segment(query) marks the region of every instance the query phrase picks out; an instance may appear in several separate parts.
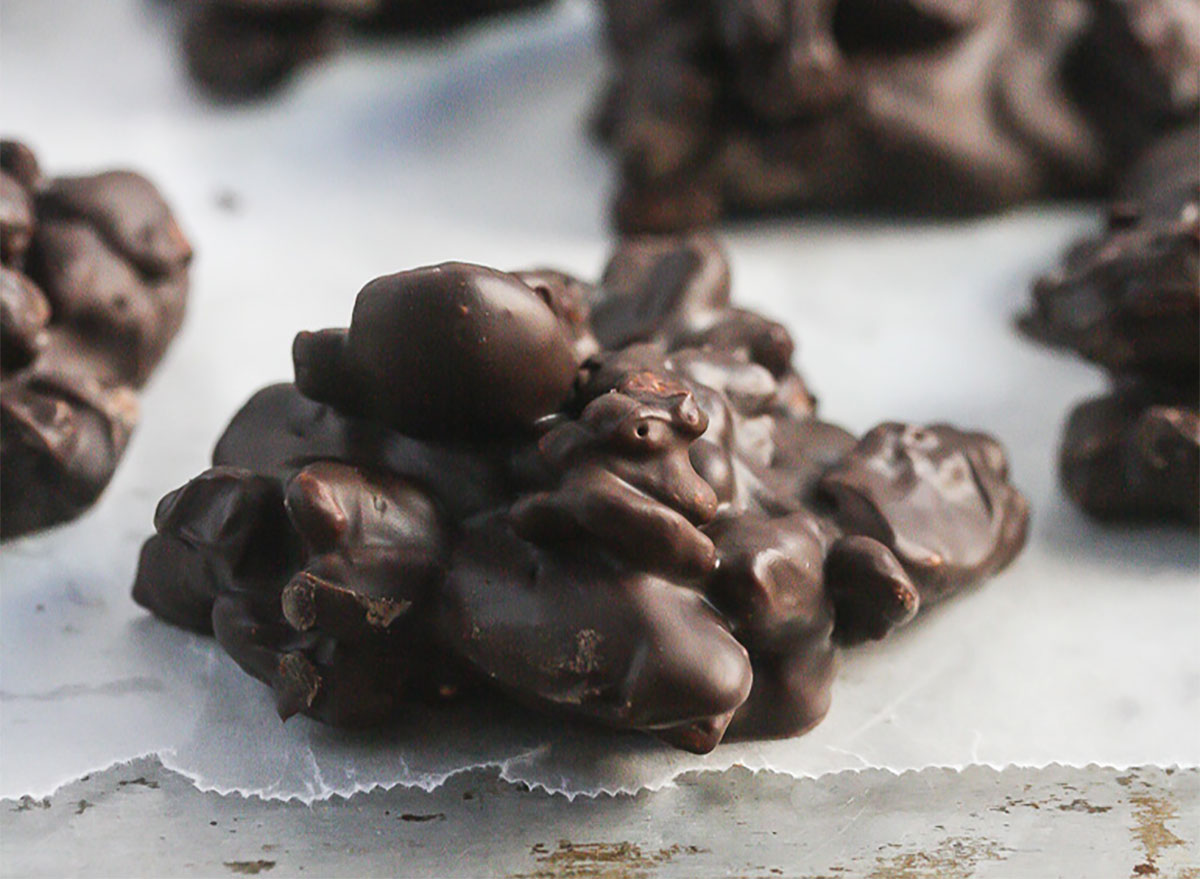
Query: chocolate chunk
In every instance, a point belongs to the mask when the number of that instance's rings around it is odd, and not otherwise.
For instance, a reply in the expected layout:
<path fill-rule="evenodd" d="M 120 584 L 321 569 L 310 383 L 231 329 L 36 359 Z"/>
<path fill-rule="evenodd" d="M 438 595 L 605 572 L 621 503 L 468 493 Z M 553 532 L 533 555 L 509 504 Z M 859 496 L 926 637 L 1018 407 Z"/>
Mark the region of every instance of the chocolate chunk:
<path fill-rule="evenodd" d="M 22 144 L 6 140 L 0 147 L 0 229 L 3 263 L 0 269 L 0 494 L 0 535 L 7 539 L 71 520 L 92 504 L 109 482 L 137 420 L 136 390 L 147 380 L 179 328 L 184 310 L 191 250 L 159 192 L 143 177 L 126 170 L 76 178 L 42 178 L 34 154 Z"/>
<path fill-rule="evenodd" d="M 260 390 L 235 417 L 214 450 L 214 467 L 164 500 L 141 560 L 133 597 L 168 621 L 213 634 L 242 668 L 272 687 L 281 716 L 302 713 L 344 726 L 384 723 L 413 701 L 445 698 L 473 688 L 492 688 L 539 710 L 572 714 L 613 728 L 644 731 L 676 747 L 706 753 L 728 735 L 783 737 L 812 728 L 827 712 L 838 650 L 905 625 L 922 604 L 982 579 L 1011 561 L 1024 537 L 1025 503 L 1008 482 L 1003 453 L 994 440 L 944 427 L 882 426 L 862 440 L 813 416 L 814 402 L 792 364 L 793 340 L 779 324 L 729 304 L 728 264 L 711 238 L 623 241 L 597 288 L 550 269 L 507 273 L 460 263 L 377 278 L 360 292 L 350 328 L 300 334 L 295 345 L 296 383 Z M 900 441 L 919 445 L 906 457 L 890 451 Z"/>
<path fill-rule="evenodd" d="M 1034 198 L 1088 195 L 1111 188 L 1120 169 L 1160 131 L 1197 118 L 1197 82 L 1200 78 L 1200 20 L 1186 3 L 1053 0 L 1037 3 L 1014 0 L 963 3 L 938 0 L 753 0 L 608 0 L 603 4 L 612 71 L 597 119 L 597 132 L 615 153 L 621 171 L 613 218 L 623 232 L 660 232 L 702 227 L 726 215 L 791 210 L 879 210 L 910 213 L 962 214 L 993 210 Z"/>
<path fill-rule="evenodd" d="M 1200 408 L 1200 171 L 1195 163 L 1200 140 L 1194 127 L 1167 135 L 1144 154 L 1122 180 L 1103 235 L 1077 243 L 1067 254 L 1063 267 L 1034 284 L 1032 307 L 1019 324 L 1034 339 L 1070 350 L 1106 369 L 1113 383 L 1112 395 L 1080 404 L 1069 418 L 1059 459 L 1065 492 L 1086 511 L 1102 520 L 1171 520 L 1195 525 L 1200 514 L 1200 478 L 1197 474 L 1197 413 Z"/>

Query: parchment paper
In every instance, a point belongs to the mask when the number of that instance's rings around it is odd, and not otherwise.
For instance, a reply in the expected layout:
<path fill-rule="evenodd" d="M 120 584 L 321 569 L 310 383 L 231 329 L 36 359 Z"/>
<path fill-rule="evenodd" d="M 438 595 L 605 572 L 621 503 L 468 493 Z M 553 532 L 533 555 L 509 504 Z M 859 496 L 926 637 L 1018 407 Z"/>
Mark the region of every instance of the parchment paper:
<path fill-rule="evenodd" d="M 1035 514 L 1029 547 L 1014 567 L 972 594 L 962 595 L 884 643 L 846 653 L 829 717 L 811 735 L 787 741 L 722 746 L 706 758 L 682 755 L 639 735 L 617 735 L 489 704 L 414 713 L 392 729 L 350 736 L 299 718 L 280 724 L 264 687 L 241 673 L 211 642 L 154 621 L 128 599 L 136 558 L 158 498 L 200 471 L 229 416 L 255 388 L 290 376 L 290 339 L 297 330 L 345 324 L 358 287 L 378 274 L 452 258 L 514 268 L 547 263 L 594 278 L 609 247 L 603 217 L 610 174 L 604 157 L 586 141 L 582 127 L 602 74 L 594 22 L 585 5 L 571 4 L 476 30 L 445 44 L 357 46 L 272 103 L 216 109 L 191 96 L 178 70 L 169 31 L 147 2 L 5 1 L 3 7 L 0 108 L 5 130 L 30 140 L 52 173 L 125 165 L 141 168 L 163 187 L 197 246 L 193 292 L 187 324 L 142 399 L 143 419 L 116 478 L 95 510 L 76 523 L 0 550 L 0 796 L 43 795 L 84 773 L 150 753 L 203 788 L 309 801 L 393 783 L 429 787 L 470 766 L 497 766 L 503 777 L 571 795 L 660 787 L 685 770 L 743 765 L 809 776 L 849 768 L 989 764 L 1200 764 L 1200 585 L 1198 540 L 1182 530 L 1098 528 L 1066 505 L 1052 477 L 1057 436 L 1069 405 L 1104 386 L 1098 370 L 1023 342 L 1010 328 L 1031 279 L 1098 218 L 1094 209 L 1039 209 L 963 224 L 764 221 L 729 232 L 736 297 L 787 322 L 800 342 L 799 360 L 828 417 L 861 431 L 882 420 L 946 421 L 989 429 L 1004 441 Z"/>

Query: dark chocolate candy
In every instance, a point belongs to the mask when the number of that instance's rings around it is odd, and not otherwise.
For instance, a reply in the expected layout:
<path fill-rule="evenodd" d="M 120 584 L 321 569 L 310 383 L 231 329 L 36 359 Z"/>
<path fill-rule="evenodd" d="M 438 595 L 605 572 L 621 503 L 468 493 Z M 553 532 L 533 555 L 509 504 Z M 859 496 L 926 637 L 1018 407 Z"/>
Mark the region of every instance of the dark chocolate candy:
<path fill-rule="evenodd" d="M 22 144 L 6 140 L 0 148 L 0 236 L 3 265 L 0 269 L 0 503 L 0 534 L 5 540 L 72 519 L 93 503 L 110 480 L 138 417 L 134 390 L 143 385 L 182 323 L 191 249 L 158 191 L 142 176 L 124 170 L 85 177 L 42 178 L 34 154 Z"/>
<path fill-rule="evenodd" d="M 410 701 L 441 698 L 471 686 L 497 688 L 523 704 L 650 733 L 679 748 L 708 752 L 726 735 L 783 737 L 811 728 L 827 712 L 838 647 L 884 636 L 916 614 L 919 605 L 977 581 L 1009 563 L 1023 542 L 1026 512 L 995 441 L 949 428 L 880 427 L 862 440 L 813 417 L 814 403 L 792 365 L 793 340 L 781 325 L 729 305 L 727 262 L 711 238 L 623 241 L 597 289 L 548 269 L 510 273 L 457 263 L 379 278 L 360 292 L 350 329 L 300 334 L 295 347 L 296 383 L 262 390 L 236 415 L 214 452 L 214 467 L 164 500 L 140 564 L 133 597 L 167 620 L 214 635 L 241 666 L 273 687 L 281 715 L 301 712 L 339 725 L 383 722 Z M 892 454 L 895 435 L 921 446 L 906 457 Z"/>
<path fill-rule="evenodd" d="M 1032 309 L 1021 319 L 1021 329 L 1037 340 L 1073 351 L 1109 371 L 1114 387 L 1112 395 L 1079 404 L 1069 419 L 1060 454 L 1062 482 L 1070 498 L 1101 520 L 1173 520 L 1195 525 L 1200 517 L 1200 483 L 1196 463 L 1200 441 L 1196 418 L 1200 403 L 1200 170 L 1197 166 L 1200 133 L 1190 126 L 1161 139 L 1132 166 L 1121 183 L 1103 235 L 1077 243 L 1067 254 L 1063 267 L 1034 284 Z"/>
<path fill-rule="evenodd" d="M 262 96 L 278 90 L 303 66 L 333 53 L 351 30 L 414 34 L 438 34 L 480 18 L 543 4 L 547 0 L 173 0 L 182 17 L 182 48 L 189 75 L 210 97 L 234 102 Z"/>
<path fill-rule="evenodd" d="M 1200 56 L 1200 20 L 1190 2 L 928 0 L 606 0 L 604 7 L 613 74 L 598 117 L 598 132 L 615 152 L 621 169 L 614 222 L 624 232 L 668 231 L 703 226 L 727 214 L 794 209 L 882 210 L 955 214 L 992 210 L 1031 198 L 1089 194 L 1111 187 L 1116 172 L 1160 130 L 1196 117 Z"/>

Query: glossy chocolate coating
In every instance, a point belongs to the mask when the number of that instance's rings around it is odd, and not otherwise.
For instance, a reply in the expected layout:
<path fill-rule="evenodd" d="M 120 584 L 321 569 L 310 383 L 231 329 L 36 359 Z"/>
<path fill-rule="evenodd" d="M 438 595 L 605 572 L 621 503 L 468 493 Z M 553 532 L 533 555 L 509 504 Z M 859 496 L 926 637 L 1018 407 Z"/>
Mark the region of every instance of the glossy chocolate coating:
<path fill-rule="evenodd" d="M 1060 459 L 1062 484 L 1069 497 L 1094 517 L 1107 521 L 1175 521 L 1200 526 L 1200 422 L 1195 391 L 1185 400 L 1156 388 L 1133 384 L 1111 394 L 1081 403 L 1072 411 L 1064 431 Z"/>
<path fill-rule="evenodd" d="M 288 82 L 299 69 L 334 52 L 352 30 L 413 35 L 436 35 L 481 18 L 542 4 L 547 0 L 172 0 L 182 16 L 182 48 L 189 75 L 212 98 L 238 102 L 270 94 Z"/>
<path fill-rule="evenodd" d="M 514 529 L 525 539 L 540 543 L 588 537 L 631 566 L 666 573 L 677 572 L 685 577 L 710 573 L 716 561 L 711 542 L 698 528 L 712 519 L 719 503 L 714 489 L 694 470 L 688 446 L 707 429 L 707 419 L 685 387 L 645 372 L 627 376 L 618 388 L 590 400 L 578 417 L 553 428 L 538 441 L 537 453 L 545 470 L 558 478 L 552 489 L 523 496 L 512 507 L 510 515 Z"/>
<path fill-rule="evenodd" d="M 0 148 L 0 346 L 0 533 L 4 540 L 73 519 L 94 502 L 111 478 L 138 417 L 134 390 L 145 383 L 181 324 L 185 305 L 190 247 L 158 191 L 143 176 L 119 170 L 86 177 L 43 178 L 31 149 L 8 140 Z"/>
<path fill-rule="evenodd" d="M 1130 171 L 1111 210 L 1104 235 L 1077 243 L 1068 253 L 1062 267 L 1034 283 L 1032 310 L 1022 318 L 1022 330 L 1043 342 L 1070 349 L 1113 373 L 1175 383 L 1195 381 L 1200 367 L 1200 205 L 1200 174 L 1195 163 L 1200 148 L 1200 131 L 1181 130 L 1157 144 Z"/>
<path fill-rule="evenodd" d="M 1023 497 L 1009 484 L 1004 452 L 992 438 L 942 425 L 922 427 L 890 423 L 873 428 L 843 460 L 826 472 L 819 486 L 835 503 L 835 518 L 847 532 L 872 537 L 891 550 L 917 585 L 922 604 L 929 605 L 969 583 L 976 582 L 1008 564 L 1024 542 L 1029 510 Z"/>
<path fill-rule="evenodd" d="M 281 716 L 302 712 L 337 724 L 381 723 L 415 699 L 443 698 L 471 686 L 496 688 L 525 705 L 648 733 L 687 751 L 709 752 L 726 736 L 785 736 L 811 729 L 827 712 L 838 647 L 882 637 L 914 616 L 920 604 L 977 581 L 1009 563 L 1023 542 L 1026 512 L 995 441 L 941 426 L 927 429 L 937 442 L 916 465 L 881 476 L 874 472 L 884 435 L 920 436 L 918 429 L 885 424 L 862 440 L 813 416 L 814 403 L 792 365 L 793 340 L 780 324 L 729 305 L 728 263 L 711 238 L 625 240 L 596 288 L 550 269 L 508 273 L 455 263 L 379 278 L 360 292 L 350 329 L 300 334 L 295 347 L 296 383 L 263 389 L 236 415 L 214 452 L 214 468 L 163 500 L 134 585 L 134 598 L 169 621 L 214 634 L 235 660 L 274 689 Z"/>
<path fill-rule="evenodd" d="M 308 397 L 331 404 L 340 411 L 380 423 L 407 435 L 446 441 L 531 432 L 538 421 L 554 413 L 568 392 L 580 363 L 555 313 L 534 289 L 510 274 L 456 262 L 377 278 L 359 293 L 349 330 L 298 335 L 294 348 L 297 387 Z"/>
<path fill-rule="evenodd" d="M 752 675 L 749 658 L 722 618 L 696 590 L 626 564 L 612 562 L 587 541 L 548 550 L 518 538 L 498 518 L 470 527 L 454 558 L 443 592 L 442 630 L 470 664 L 492 682 L 531 701 L 584 715 L 615 727 L 649 730 L 689 750 L 707 752 L 717 745 L 734 712 L 748 697 Z"/>
<path fill-rule="evenodd" d="M 724 215 L 781 210 L 865 210 L 949 214 L 982 212 L 1034 198 L 1088 195 L 1111 188 L 1115 175 L 1158 131 L 1196 117 L 1200 54 L 1200 17 L 1190 2 L 1099 0 L 970 0 L 699 0 L 605 0 L 604 11 L 613 73 L 597 119 L 599 134 L 616 153 L 621 175 L 613 216 L 622 232 L 663 232 L 707 225 Z"/>
<path fill-rule="evenodd" d="M 1062 481 L 1067 494 L 1086 511 L 1103 520 L 1172 520 L 1195 525 L 1200 517 L 1200 478 L 1197 473 L 1200 439 L 1197 414 L 1200 403 L 1200 171 L 1197 167 L 1200 133 L 1189 126 L 1161 139 L 1136 162 L 1122 180 L 1103 235 L 1077 243 L 1068 253 L 1062 267 L 1034 284 L 1032 309 L 1021 318 L 1021 329 L 1040 341 L 1070 350 L 1108 370 L 1115 388 L 1110 396 L 1081 403 L 1070 416 L 1060 455 Z"/>

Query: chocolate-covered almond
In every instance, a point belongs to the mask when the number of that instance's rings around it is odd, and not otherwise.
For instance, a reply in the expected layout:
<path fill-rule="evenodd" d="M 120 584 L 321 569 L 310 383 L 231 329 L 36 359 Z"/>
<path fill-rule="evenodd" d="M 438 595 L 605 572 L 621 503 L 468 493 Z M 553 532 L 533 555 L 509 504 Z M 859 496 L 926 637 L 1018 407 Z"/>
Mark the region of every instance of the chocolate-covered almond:
<path fill-rule="evenodd" d="M 751 513 L 719 519 L 705 530 L 717 548 L 719 565 L 707 585 L 707 595 L 724 614 L 742 642 L 753 650 L 786 649 L 792 642 L 830 636 L 833 618 L 824 582 L 824 561 L 835 534 L 825 521 L 807 510 L 777 518 Z"/>
<path fill-rule="evenodd" d="M 1060 268 L 1035 282 L 1031 310 L 1020 320 L 1023 331 L 1042 342 L 1068 349 L 1116 374 L 1141 376 L 1157 382 L 1194 383 L 1200 370 L 1200 177 L 1194 156 L 1200 151 L 1200 133 L 1186 128 L 1157 143 L 1129 172 L 1118 201 L 1112 204 L 1103 236 L 1082 241 L 1071 248 Z"/>
<path fill-rule="evenodd" d="M 192 255 L 191 248 L 172 214 L 155 187 L 141 175 L 126 171 L 113 171 L 85 177 L 62 177 L 51 180 L 38 192 L 38 212 L 46 220 L 77 219 L 87 224 L 114 250 L 122 254 L 144 274 L 153 277 L 171 274 L 185 267 Z"/>
<path fill-rule="evenodd" d="M 50 304 L 40 289 L 26 276 L 18 271 L 0 266 L 0 362 L 5 373 L 15 370 L 30 363 L 47 340 L 46 329 L 52 313 Z"/>
<path fill-rule="evenodd" d="M 531 432 L 538 421 L 558 411 L 566 399 L 579 363 L 556 315 L 534 290 L 514 275 L 463 263 L 449 263 L 378 278 L 363 288 L 358 297 L 351 325 L 346 334 L 298 335 L 294 349 L 297 385 L 302 392 L 347 414 L 372 419 L 407 435 L 440 440 L 475 439 Z"/>

